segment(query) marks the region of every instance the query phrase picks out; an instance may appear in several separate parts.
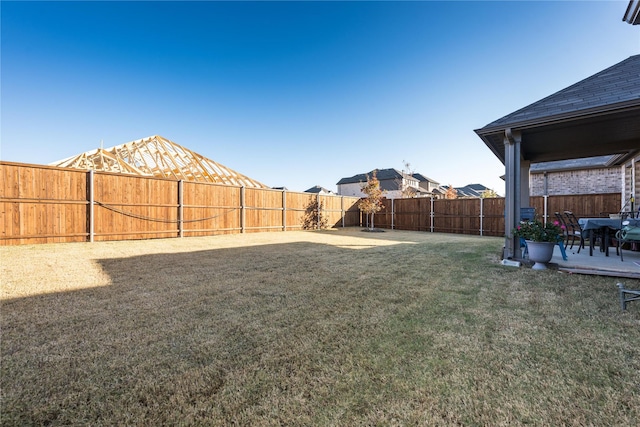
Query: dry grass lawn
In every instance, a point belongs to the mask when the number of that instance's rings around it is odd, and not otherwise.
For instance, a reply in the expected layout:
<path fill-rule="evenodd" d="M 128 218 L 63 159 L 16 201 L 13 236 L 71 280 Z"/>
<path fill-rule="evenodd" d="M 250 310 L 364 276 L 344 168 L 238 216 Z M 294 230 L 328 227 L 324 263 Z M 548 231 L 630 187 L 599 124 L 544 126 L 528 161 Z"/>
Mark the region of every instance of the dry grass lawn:
<path fill-rule="evenodd" d="M 364 233 L 357 228 L 337 231 L 268 233 L 162 240 L 0 247 L 2 341 L 0 425 L 151 425 L 323 425 L 340 426 L 363 425 L 597 425 L 636 426 L 640 424 L 640 303 L 631 303 L 626 313 L 618 307 L 616 279 L 503 267 L 497 262 L 503 239 L 411 232 Z M 640 288 L 638 281 L 626 280 L 627 288 Z"/>

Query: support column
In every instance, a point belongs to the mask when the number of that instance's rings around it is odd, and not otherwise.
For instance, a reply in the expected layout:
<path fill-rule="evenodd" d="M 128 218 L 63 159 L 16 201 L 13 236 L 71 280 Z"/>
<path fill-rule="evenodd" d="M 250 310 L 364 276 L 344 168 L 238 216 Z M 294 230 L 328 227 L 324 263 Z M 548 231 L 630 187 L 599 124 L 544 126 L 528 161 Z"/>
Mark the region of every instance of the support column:
<path fill-rule="evenodd" d="M 504 142 L 505 148 L 505 179 L 506 183 L 505 206 L 505 240 L 504 259 L 517 259 L 521 258 L 520 242 L 518 238 L 512 235 L 512 230 L 516 227 L 520 220 L 521 198 L 521 167 L 520 163 L 521 149 L 521 134 L 518 132 L 512 133 L 511 128 L 505 130 Z"/>

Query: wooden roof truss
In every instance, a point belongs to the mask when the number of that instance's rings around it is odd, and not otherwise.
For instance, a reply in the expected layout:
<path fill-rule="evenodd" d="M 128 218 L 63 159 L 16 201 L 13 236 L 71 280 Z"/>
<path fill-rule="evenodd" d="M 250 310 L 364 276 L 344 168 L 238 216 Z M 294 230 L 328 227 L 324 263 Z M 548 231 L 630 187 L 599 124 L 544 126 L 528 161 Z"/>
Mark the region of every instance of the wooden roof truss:
<path fill-rule="evenodd" d="M 147 176 L 152 176 L 198 182 L 207 182 L 258 188 L 270 188 L 265 185 L 160 136 L 157 135 L 133 141 L 106 149 L 96 149 L 52 163 L 53 166 L 120 173 Z"/>

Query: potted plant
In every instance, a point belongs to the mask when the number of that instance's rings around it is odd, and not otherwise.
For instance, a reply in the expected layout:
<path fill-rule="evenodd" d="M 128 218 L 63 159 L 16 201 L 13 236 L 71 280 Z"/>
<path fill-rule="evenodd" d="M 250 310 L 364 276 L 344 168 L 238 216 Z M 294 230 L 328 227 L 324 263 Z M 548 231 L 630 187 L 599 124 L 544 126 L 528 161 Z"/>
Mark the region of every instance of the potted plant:
<path fill-rule="evenodd" d="M 530 261 L 535 262 L 533 269 L 547 269 L 546 264 L 552 259 L 554 247 L 563 237 L 564 233 L 564 226 L 557 221 L 543 223 L 537 218 L 531 221 L 522 221 L 513 231 L 513 235 L 525 240 Z"/>

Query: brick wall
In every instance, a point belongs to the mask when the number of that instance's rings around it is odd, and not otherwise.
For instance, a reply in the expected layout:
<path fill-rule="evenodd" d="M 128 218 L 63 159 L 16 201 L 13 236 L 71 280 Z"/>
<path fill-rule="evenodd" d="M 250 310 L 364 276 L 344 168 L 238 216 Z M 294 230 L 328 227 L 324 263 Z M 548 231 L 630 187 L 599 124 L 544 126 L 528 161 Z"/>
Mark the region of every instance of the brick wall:
<path fill-rule="evenodd" d="M 598 194 L 613 193 L 619 193 L 621 190 L 621 167 L 615 167 L 613 168 L 606 168 L 582 170 L 551 172 L 547 172 L 547 181 L 548 195 Z M 530 174 L 530 196 L 540 196 L 544 195 L 544 174 L 540 173 Z"/>

